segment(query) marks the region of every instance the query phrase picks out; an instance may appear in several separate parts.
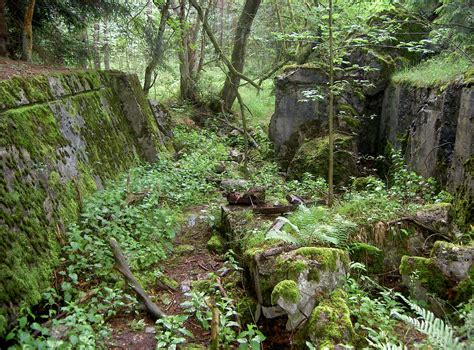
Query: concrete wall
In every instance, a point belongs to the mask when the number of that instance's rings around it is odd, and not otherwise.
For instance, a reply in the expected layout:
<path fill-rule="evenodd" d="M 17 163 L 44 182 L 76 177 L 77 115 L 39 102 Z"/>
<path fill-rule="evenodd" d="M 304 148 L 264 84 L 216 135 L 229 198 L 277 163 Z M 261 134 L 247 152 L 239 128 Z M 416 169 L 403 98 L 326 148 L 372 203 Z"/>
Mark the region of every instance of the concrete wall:
<path fill-rule="evenodd" d="M 163 144 L 162 136 L 136 76 L 121 73 L 88 71 L 45 75 L 0 81 L 0 326 L 0 337 L 20 305 L 32 305 L 40 300 L 42 291 L 50 285 L 53 277 L 52 271 L 58 264 L 61 244 L 64 240 L 64 233 L 67 224 L 76 220 L 82 199 L 103 186 L 104 180 L 110 179 L 141 161 L 154 161 Z"/>

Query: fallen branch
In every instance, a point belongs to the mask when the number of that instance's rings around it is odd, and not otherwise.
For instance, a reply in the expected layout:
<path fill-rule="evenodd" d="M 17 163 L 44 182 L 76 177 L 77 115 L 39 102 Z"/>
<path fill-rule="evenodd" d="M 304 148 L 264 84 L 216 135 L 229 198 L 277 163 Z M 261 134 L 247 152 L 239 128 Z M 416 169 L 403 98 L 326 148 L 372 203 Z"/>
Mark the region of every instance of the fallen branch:
<path fill-rule="evenodd" d="M 219 322 L 220 316 L 218 308 L 215 303 L 215 301 L 208 298 L 205 298 L 205 302 L 207 306 L 211 309 L 212 314 L 211 325 L 211 340 L 209 345 L 209 349 L 212 350 L 218 350 L 219 348 Z"/>
<path fill-rule="evenodd" d="M 148 312 L 154 319 L 158 319 L 166 316 L 162 311 L 156 304 L 152 302 L 150 298 L 143 289 L 132 273 L 129 267 L 126 259 L 118 243 L 114 238 L 110 238 L 109 241 L 115 260 L 115 268 L 121 273 L 140 299 L 142 300 Z"/>

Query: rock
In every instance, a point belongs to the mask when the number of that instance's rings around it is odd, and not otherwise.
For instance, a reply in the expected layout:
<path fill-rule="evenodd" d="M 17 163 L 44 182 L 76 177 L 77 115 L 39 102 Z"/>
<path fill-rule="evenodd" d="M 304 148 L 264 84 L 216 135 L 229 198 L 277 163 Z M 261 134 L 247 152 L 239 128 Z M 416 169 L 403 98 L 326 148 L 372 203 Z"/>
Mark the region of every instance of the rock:
<path fill-rule="evenodd" d="M 185 255 L 194 252 L 195 248 L 195 247 L 189 244 L 183 244 L 181 245 L 177 245 L 179 246 L 175 247 L 174 252 L 179 255 Z"/>
<path fill-rule="evenodd" d="M 244 154 L 235 149 L 231 149 L 230 153 L 229 151 L 229 156 L 231 160 L 236 162 L 241 163 L 242 162 L 244 158 Z"/>
<path fill-rule="evenodd" d="M 442 241 L 438 241 L 434 245 L 431 256 L 435 264 L 447 279 L 457 283 L 469 277 L 469 272 L 472 268 L 474 264 L 474 246 L 472 245 L 462 246 Z"/>
<path fill-rule="evenodd" d="M 160 131 L 167 137 L 169 138 L 173 137 L 172 129 L 173 127 L 172 119 L 170 115 L 165 106 L 154 100 L 149 99 L 149 104 L 154 116 Z"/>
<path fill-rule="evenodd" d="M 62 324 L 58 324 L 60 325 L 53 325 L 51 329 L 51 334 L 49 335 L 53 338 L 60 340 L 65 339 L 70 329 L 70 327 L 66 325 Z"/>
<path fill-rule="evenodd" d="M 155 327 L 149 326 L 150 327 L 145 327 L 145 334 L 155 334 L 156 332 L 156 331 Z"/>
<path fill-rule="evenodd" d="M 438 301 L 435 298 L 437 297 L 447 301 L 448 297 L 448 292 L 449 282 L 445 277 L 439 268 L 435 264 L 432 259 L 428 258 L 413 256 L 404 256 L 401 261 L 400 268 L 400 273 L 402 277 L 402 283 L 409 289 L 411 298 L 425 302 L 428 308 L 438 316 L 442 316 L 444 312 Z"/>
<path fill-rule="evenodd" d="M 225 242 L 223 238 L 219 235 L 217 234 L 213 234 L 207 243 L 207 249 L 211 252 L 218 253 L 216 254 L 221 254 L 224 252 L 225 248 Z"/>
<path fill-rule="evenodd" d="M 319 247 L 305 247 L 294 250 L 289 247 L 282 246 L 256 250 L 247 262 L 250 266 L 250 273 L 259 302 L 265 307 L 277 303 L 287 314 L 289 318 L 287 329 L 294 329 L 300 325 L 312 311 L 317 300 L 330 293 L 345 282 L 349 262 L 347 253 L 339 249 Z"/>
<path fill-rule="evenodd" d="M 181 284 L 181 289 L 180 287 L 181 292 L 185 293 L 191 290 L 191 281 L 187 280 L 184 280 Z"/>
<path fill-rule="evenodd" d="M 290 67 L 284 71 L 284 73 L 275 79 L 276 93 L 275 112 L 271 119 L 269 127 L 269 135 L 274 145 L 276 154 L 285 159 L 290 160 L 299 145 L 304 133 L 303 130 L 307 131 L 311 125 L 317 134 L 327 124 L 325 107 L 318 101 L 312 101 L 302 102 L 305 98 L 304 91 L 312 89 L 316 86 L 321 86 L 327 83 L 326 75 L 321 69 L 312 67 Z"/>
<path fill-rule="evenodd" d="M 343 290 L 337 289 L 327 298 L 322 300 L 318 306 L 313 311 L 309 321 L 304 331 L 309 339 L 316 347 L 316 349 L 344 349 L 347 348 L 338 344 L 350 345 L 354 340 L 356 336 L 350 317 L 350 311 L 346 303 L 347 295 Z"/>
<path fill-rule="evenodd" d="M 226 166 L 225 162 L 223 161 L 219 162 L 216 166 L 214 171 L 216 172 L 214 173 L 221 174 L 225 172 L 227 167 Z"/>
<path fill-rule="evenodd" d="M 298 150 L 295 155 L 288 168 L 288 176 L 291 178 L 300 178 L 304 173 L 308 172 L 318 177 L 327 178 L 328 171 L 329 141 L 327 136 L 306 141 Z M 334 173 L 334 183 L 337 185 L 347 184 L 352 176 L 357 176 L 358 172 L 357 164 L 356 149 L 353 137 L 340 134 L 335 134 Z"/>
<path fill-rule="evenodd" d="M 303 205 L 304 203 L 303 199 L 301 197 L 294 195 L 289 194 L 289 195 L 286 196 L 286 198 L 289 204 L 296 205 Z"/>

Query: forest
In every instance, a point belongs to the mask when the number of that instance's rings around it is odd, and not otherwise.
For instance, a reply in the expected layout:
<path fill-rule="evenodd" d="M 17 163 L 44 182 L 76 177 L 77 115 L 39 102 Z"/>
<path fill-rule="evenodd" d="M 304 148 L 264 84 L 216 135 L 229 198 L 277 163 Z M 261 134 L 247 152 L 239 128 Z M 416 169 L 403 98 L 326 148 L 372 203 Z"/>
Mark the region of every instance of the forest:
<path fill-rule="evenodd" d="M 0 349 L 310 349 L 474 349 L 474 0 L 0 0 Z"/>

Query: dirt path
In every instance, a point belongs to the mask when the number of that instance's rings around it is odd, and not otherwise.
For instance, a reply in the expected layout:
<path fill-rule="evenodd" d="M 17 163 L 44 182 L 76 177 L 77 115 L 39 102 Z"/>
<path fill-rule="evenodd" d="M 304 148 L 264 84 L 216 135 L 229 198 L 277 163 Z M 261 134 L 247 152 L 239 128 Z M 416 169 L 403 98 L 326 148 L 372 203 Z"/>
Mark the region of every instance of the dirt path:
<path fill-rule="evenodd" d="M 174 291 L 164 291 L 157 288 L 151 291 L 153 299 L 162 310 L 168 315 L 183 315 L 186 311 L 179 305 L 186 300 L 185 293 L 190 290 L 193 281 L 204 280 L 210 272 L 215 272 L 222 267 L 223 261 L 219 256 L 208 251 L 206 244 L 212 233 L 212 228 L 205 221 L 208 206 L 196 206 L 187 209 L 185 213 L 186 218 L 173 243 L 175 252 L 170 255 L 169 259 L 163 262 L 161 269 L 164 274 L 177 282 L 178 288 Z M 131 315 L 118 315 L 108 322 L 113 334 L 107 343 L 107 349 L 122 349 L 139 350 L 155 349 L 156 343 L 154 321 L 143 312 L 135 316 Z M 207 346 L 209 342 L 210 332 L 204 332 L 193 317 L 189 317 L 184 326 L 194 335 L 191 343 Z M 134 330 L 131 325 L 140 321 L 140 325 Z"/>

